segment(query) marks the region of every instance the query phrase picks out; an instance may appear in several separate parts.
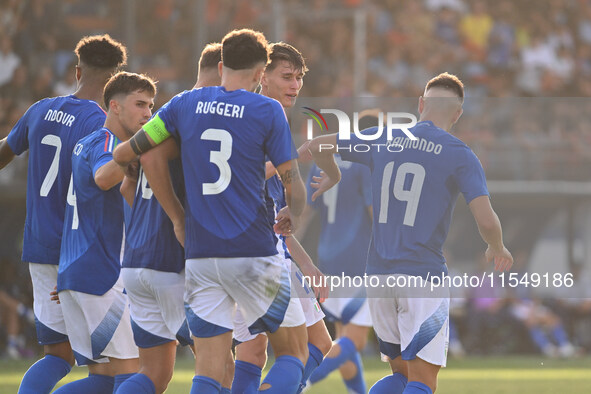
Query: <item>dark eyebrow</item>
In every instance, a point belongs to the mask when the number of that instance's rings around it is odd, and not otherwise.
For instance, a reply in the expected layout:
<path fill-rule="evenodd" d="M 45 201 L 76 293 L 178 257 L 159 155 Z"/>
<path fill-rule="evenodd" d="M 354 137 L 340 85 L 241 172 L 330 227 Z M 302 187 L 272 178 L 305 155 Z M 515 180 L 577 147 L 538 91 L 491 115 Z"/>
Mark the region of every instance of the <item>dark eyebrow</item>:
<path fill-rule="evenodd" d="M 151 108 L 155 105 L 152 103 L 144 100 L 138 99 L 137 101 L 136 99 L 136 104 L 147 104 Z"/>

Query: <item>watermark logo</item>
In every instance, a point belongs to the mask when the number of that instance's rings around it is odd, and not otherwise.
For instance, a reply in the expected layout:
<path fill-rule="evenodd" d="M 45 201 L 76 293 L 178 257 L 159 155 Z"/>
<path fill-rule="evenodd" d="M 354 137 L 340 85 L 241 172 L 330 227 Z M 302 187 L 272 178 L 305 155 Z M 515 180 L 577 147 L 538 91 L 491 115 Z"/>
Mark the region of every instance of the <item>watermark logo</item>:
<path fill-rule="evenodd" d="M 308 139 L 312 139 L 313 138 L 311 133 L 313 124 L 312 123 L 312 119 L 317 123 L 321 130 L 322 131 L 326 132 L 328 129 L 327 123 L 323 116 L 320 113 L 313 109 L 309 107 L 302 107 L 305 109 L 309 111 L 311 112 L 309 112 L 303 111 L 303 113 L 313 118 L 308 120 Z M 323 127 L 324 124 L 324 129 Z"/>
<path fill-rule="evenodd" d="M 351 129 L 351 121 L 349 117 L 345 112 L 335 109 L 321 109 L 317 111 L 309 107 L 303 107 L 306 111 L 302 112 L 311 117 L 307 122 L 307 139 L 310 140 L 314 138 L 313 131 L 314 121 L 320 128 L 321 132 L 328 132 L 328 126 L 326 121 L 322 114 L 331 114 L 337 117 L 338 127 L 339 141 L 351 140 L 351 130 L 359 140 L 366 141 L 375 141 L 381 138 L 385 128 L 386 130 L 387 143 L 383 144 L 355 144 L 347 146 L 338 145 L 337 150 L 343 150 L 359 152 L 366 152 L 374 148 L 379 151 L 382 146 L 390 152 L 400 152 L 405 148 L 398 141 L 403 140 L 399 137 L 393 138 L 393 130 L 401 130 L 405 135 L 404 140 L 413 141 L 420 141 L 410 130 L 417 124 L 417 119 L 415 115 L 411 113 L 401 112 L 389 112 L 385 114 L 379 111 L 377 118 L 377 127 L 373 134 L 363 133 L 359 129 L 359 112 L 353 112 L 353 129 Z M 320 150 L 335 148 L 329 144 L 321 144 L 326 146 L 320 146 Z M 400 120 L 406 120 L 401 123 Z"/>

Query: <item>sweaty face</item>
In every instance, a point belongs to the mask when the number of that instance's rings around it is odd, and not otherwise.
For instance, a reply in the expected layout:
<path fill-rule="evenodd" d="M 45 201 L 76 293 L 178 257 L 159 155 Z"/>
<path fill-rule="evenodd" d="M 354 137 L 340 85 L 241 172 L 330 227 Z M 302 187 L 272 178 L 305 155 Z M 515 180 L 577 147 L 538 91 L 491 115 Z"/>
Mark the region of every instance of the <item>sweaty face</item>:
<path fill-rule="evenodd" d="M 303 74 L 302 70 L 296 70 L 292 64 L 282 59 L 277 66 L 271 71 L 266 70 L 262 80 L 263 93 L 267 96 L 278 100 L 284 108 L 291 108 L 295 103 L 300 90 L 303 84 Z"/>
<path fill-rule="evenodd" d="M 120 101 L 120 109 L 119 118 L 120 122 L 127 133 L 132 137 L 150 118 L 152 113 L 152 109 L 154 105 L 154 97 L 146 91 L 135 91 Z"/>

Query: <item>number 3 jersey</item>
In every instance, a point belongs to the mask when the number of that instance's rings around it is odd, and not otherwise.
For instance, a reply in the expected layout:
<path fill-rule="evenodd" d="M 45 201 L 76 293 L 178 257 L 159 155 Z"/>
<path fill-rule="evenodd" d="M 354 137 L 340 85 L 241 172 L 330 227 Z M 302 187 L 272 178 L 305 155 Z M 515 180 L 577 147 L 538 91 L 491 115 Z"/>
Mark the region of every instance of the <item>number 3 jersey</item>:
<path fill-rule="evenodd" d="M 71 157 L 73 149 L 78 140 L 104 125 L 106 114 L 95 101 L 79 99 L 73 95 L 67 96 L 44 99 L 31 106 L 10 132 L 6 142 L 17 156 L 29 149 L 27 184 L 27 213 L 25 225 L 22 260 L 26 262 L 58 265 L 59 260 L 66 198 L 71 172 Z"/>
<path fill-rule="evenodd" d="M 386 129 L 380 138 L 371 142 L 371 149 L 367 152 L 355 152 L 355 144 L 364 147 L 370 144 L 352 134 L 350 140 L 338 139 L 339 152 L 344 160 L 359 162 L 370 167 L 371 172 L 373 207 L 373 231 L 368 257 L 367 274 L 389 274 L 396 273 L 426 277 L 448 272 L 441 248 L 447 236 L 455 203 L 461 192 L 468 204 L 476 197 L 488 194 L 484 172 L 479 160 L 467 145 L 444 130 L 435 126 L 429 121 L 422 121 L 409 131 L 419 139 L 414 142 L 399 130 L 392 130 L 392 141 L 387 141 Z M 362 132 L 368 135 L 376 134 L 377 127 Z M 378 152 L 377 144 L 382 144 Z"/>
<path fill-rule="evenodd" d="M 185 255 L 187 259 L 214 257 L 263 257 L 277 254 L 274 237 L 267 213 L 264 195 L 265 156 L 276 166 L 297 157 L 283 108 L 277 101 L 245 90 L 226 91 L 223 87 L 208 87 L 180 93 L 169 102 L 142 128 L 157 142 L 173 135 L 179 142 L 186 189 L 185 230 Z"/>
<path fill-rule="evenodd" d="M 102 128 L 77 142 L 72 155 L 72 178 L 68 192 L 57 284 L 58 291 L 72 290 L 89 294 L 101 295 L 111 289 L 119 277 L 120 269 L 120 256 L 123 234 L 123 198 L 117 185 L 103 192 L 97 185 L 94 178 L 97 170 L 112 160 L 112 151 L 120 140 L 106 128 Z"/>

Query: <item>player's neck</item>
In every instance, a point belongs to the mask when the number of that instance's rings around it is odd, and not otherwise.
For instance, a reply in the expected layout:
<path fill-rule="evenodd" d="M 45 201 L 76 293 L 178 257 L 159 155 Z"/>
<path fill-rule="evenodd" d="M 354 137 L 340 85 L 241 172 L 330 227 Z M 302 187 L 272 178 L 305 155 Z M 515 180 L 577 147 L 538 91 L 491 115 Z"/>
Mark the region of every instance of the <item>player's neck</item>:
<path fill-rule="evenodd" d="M 107 113 L 107 115 L 104 126 L 106 128 L 110 131 L 121 141 L 127 141 L 131 136 L 125 130 L 121 124 L 116 117 L 112 114 Z"/>
<path fill-rule="evenodd" d="M 419 122 L 425 121 L 429 121 L 433 123 L 433 125 L 446 131 L 448 132 L 450 131 L 453 124 L 449 119 L 444 119 L 443 117 L 437 116 L 433 114 L 422 114 L 420 117 Z"/>
<path fill-rule="evenodd" d="M 198 77 L 196 83 L 193 88 L 196 89 L 204 87 L 213 86 L 219 86 L 221 82 L 217 69 L 209 70 L 202 71 L 199 72 Z"/>
<path fill-rule="evenodd" d="M 221 86 L 223 86 L 226 91 L 232 91 L 242 89 L 249 91 L 253 91 L 257 84 L 254 80 L 251 72 L 234 72 L 230 75 L 230 73 L 224 74 L 222 77 Z"/>
<path fill-rule="evenodd" d="M 74 94 L 77 98 L 87 100 L 91 100 L 96 102 L 102 106 L 102 99 L 103 94 L 104 84 L 93 83 L 91 82 L 86 82 L 81 80 L 78 85 L 76 92 Z"/>

